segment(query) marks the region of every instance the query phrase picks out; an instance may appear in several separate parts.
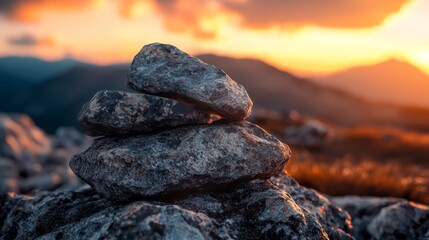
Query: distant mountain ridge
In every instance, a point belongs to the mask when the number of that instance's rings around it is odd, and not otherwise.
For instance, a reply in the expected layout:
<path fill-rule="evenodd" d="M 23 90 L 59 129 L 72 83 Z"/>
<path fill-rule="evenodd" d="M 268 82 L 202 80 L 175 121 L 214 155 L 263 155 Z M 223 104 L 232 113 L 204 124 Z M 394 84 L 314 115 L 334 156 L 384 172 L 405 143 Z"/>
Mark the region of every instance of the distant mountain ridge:
<path fill-rule="evenodd" d="M 68 70 L 77 65 L 91 65 L 71 58 L 66 58 L 61 60 L 55 61 L 47 61 L 32 57 L 8 56 L 10 57 L 6 57 L 0 58 L 0 73 L 6 73 L 22 80 L 30 82 L 38 82 L 46 80 L 52 77 Z"/>
<path fill-rule="evenodd" d="M 280 70 L 261 61 L 253 59 L 236 59 L 208 54 L 198 56 L 202 60 L 219 67 L 226 72 L 235 80 L 246 88 L 254 103 L 255 108 L 259 108 L 271 110 L 281 113 L 296 110 L 305 115 L 311 116 L 342 125 L 373 124 L 385 125 L 387 124 L 407 128 L 429 130 L 429 110 L 416 108 L 405 108 L 382 104 L 375 104 L 353 96 L 344 92 L 320 85 L 306 79 L 299 78 L 289 73 Z M 113 89 L 131 91 L 126 85 L 129 64 L 121 64 L 105 66 L 79 64 L 66 71 L 31 87 L 22 90 L 10 97 L 4 98 L 0 97 L 0 111 L 13 112 L 21 112 L 29 114 L 37 124 L 49 132 L 54 131 L 57 127 L 67 125 L 78 126 L 76 116 L 85 102 L 89 101 L 97 91 L 105 89 Z"/>
<path fill-rule="evenodd" d="M 79 65 L 91 65 L 77 60 L 68 58 L 56 61 L 47 61 L 32 57 L 12 56 L 8 57 L 0 58 L 0 86 L 1 84 L 0 93 L 2 95 L 14 95 L 17 91 L 22 91 L 33 86 L 41 83 L 55 76 L 63 73 Z"/>
<path fill-rule="evenodd" d="M 416 67 L 406 62 L 391 59 L 387 61 L 373 65 L 367 66 L 356 67 L 325 77 L 319 81 L 321 84 L 343 90 L 358 96 L 375 101 L 388 103 L 422 107 L 429 108 L 429 76 Z"/>

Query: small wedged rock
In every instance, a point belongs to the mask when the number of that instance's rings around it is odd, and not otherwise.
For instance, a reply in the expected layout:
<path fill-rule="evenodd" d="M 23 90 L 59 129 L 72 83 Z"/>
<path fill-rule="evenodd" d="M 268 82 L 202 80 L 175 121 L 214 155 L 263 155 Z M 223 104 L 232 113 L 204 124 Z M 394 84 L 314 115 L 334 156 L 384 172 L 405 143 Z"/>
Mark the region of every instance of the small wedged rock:
<path fill-rule="evenodd" d="M 188 126 L 148 135 L 142 135 L 126 137 L 101 138 L 94 141 L 93 145 L 72 159 L 70 166 L 74 172 L 102 195 L 114 201 L 121 202 L 150 197 L 185 193 L 190 191 L 209 190 L 223 188 L 230 184 L 259 178 L 264 179 L 276 175 L 282 171 L 291 154 L 288 146 L 283 143 L 257 126 L 248 122 L 231 122 L 219 121 L 210 125 Z"/>
<path fill-rule="evenodd" d="M 191 107 L 171 99 L 145 94 L 140 94 L 117 91 L 106 91 L 97 92 L 90 102 L 84 105 L 79 115 L 78 120 L 84 132 L 90 136 L 104 136 L 148 132 L 185 125 L 206 124 L 210 123 L 211 119 L 210 114 L 195 110 Z"/>
<path fill-rule="evenodd" d="M 223 225 L 201 213 L 194 212 L 172 205 L 161 205 L 142 201 L 124 205 L 113 205 L 105 199 L 101 198 L 92 190 L 57 193 L 44 193 L 38 196 L 30 197 L 20 195 L 8 196 L 0 200 L 1 207 L 0 218 L 1 239 L 122 239 L 232 239 Z"/>
<path fill-rule="evenodd" d="M 156 43 L 145 45 L 135 57 L 131 65 L 128 76 L 128 85 L 133 89 L 137 91 L 176 99 L 180 101 L 184 101 L 200 108 L 212 111 L 226 118 L 238 120 L 243 120 L 250 115 L 253 104 L 244 87 L 238 84 L 227 75 L 226 73 L 212 65 L 205 63 L 199 59 L 191 56 L 175 47 L 171 45 Z"/>
<path fill-rule="evenodd" d="M 429 206 L 414 203 L 403 199 L 391 198 L 368 197 L 348 196 L 343 197 L 332 197 L 331 200 L 336 204 L 349 212 L 352 218 L 354 227 L 353 236 L 357 239 L 368 239 L 372 240 L 385 239 L 425 239 L 429 230 Z"/>

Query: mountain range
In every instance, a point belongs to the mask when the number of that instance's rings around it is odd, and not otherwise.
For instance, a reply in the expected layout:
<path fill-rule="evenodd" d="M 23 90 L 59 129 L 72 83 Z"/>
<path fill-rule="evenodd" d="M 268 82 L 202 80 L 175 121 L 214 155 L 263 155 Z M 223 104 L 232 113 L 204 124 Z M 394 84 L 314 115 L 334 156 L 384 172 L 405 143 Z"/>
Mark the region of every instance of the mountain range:
<path fill-rule="evenodd" d="M 46 61 L 32 57 L 11 56 L 9 57 L 0 58 L 0 87 L 0 95 L 4 96 L 5 95 L 9 96 L 14 95 L 17 91 L 21 91 L 32 87 L 64 72 L 69 70 L 78 65 L 90 65 L 70 58 L 55 61 Z"/>
<path fill-rule="evenodd" d="M 207 54 L 198 56 L 202 60 L 219 67 L 229 74 L 232 78 L 245 87 L 253 101 L 255 108 L 271 110 L 281 113 L 296 110 L 304 115 L 318 118 L 338 125 L 359 125 L 363 124 L 388 125 L 412 129 L 429 130 L 429 110 L 421 108 L 405 107 L 376 103 L 357 97 L 343 91 L 320 85 L 307 79 L 299 78 L 287 72 L 282 71 L 264 62 L 253 59 L 238 59 Z M 126 81 L 129 64 L 121 64 L 106 66 L 98 66 L 75 61 L 67 68 L 56 67 L 64 65 L 57 63 L 48 63 L 55 71 L 51 70 L 50 75 L 42 80 L 33 80 L 32 85 L 20 88 L 13 94 L 0 96 L 0 111 L 9 112 L 21 112 L 29 114 L 37 124 L 49 132 L 54 131 L 57 127 L 66 125 L 77 126 L 76 117 L 82 106 L 86 102 L 98 91 L 104 89 L 113 89 L 131 91 L 126 86 Z M 15 78 L 7 78 L 11 75 L 0 71 L 1 89 L 8 89 L 10 85 L 18 85 L 22 82 L 29 82 L 21 77 L 14 74 Z M 22 64 L 20 70 L 26 71 Z M 37 76 L 37 69 L 32 73 Z"/>
<path fill-rule="evenodd" d="M 429 108 L 429 76 L 416 67 L 406 62 L 392 59 L 374 65 L 366 66 L 356 67 L 325 77 L 319 81 L 322 84 L 336 88 L 376 102 L 380 102 Z"/>

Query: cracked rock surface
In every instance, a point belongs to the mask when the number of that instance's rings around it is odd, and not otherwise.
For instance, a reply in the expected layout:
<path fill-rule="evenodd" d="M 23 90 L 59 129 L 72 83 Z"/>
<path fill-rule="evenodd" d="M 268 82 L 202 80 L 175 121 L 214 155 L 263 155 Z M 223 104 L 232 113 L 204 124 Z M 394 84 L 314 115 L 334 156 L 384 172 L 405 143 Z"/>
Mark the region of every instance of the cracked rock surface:
<path fill-rule="evenodd" d="M 338 229 L 338 235 L 332 237 L 327 230 L 338 227 L 330 221 L 316 218 L 316 212 L 311 212 L 308 208 L 304 208 L 286 191 L 274 185 L 271 180 L 255 180 L 236 185 L 235 187 L 213 192 L 197 192 L 186 196 L 178 197 L 174 196 L 160 200 L 144 200 L 123 204 L 114 204 L 99 196 L 94 190 L 88 189 L 70 192 L 54 193 L 39 193 L 32 197 L 20 195 L 8 195 L 0 199 L 0 228 L 3 239 L 75 239 L 77 235 L 81 238 L 102 239 L 312 239 L 351 239 L 350 235 L 346 233 L 347 229 Z M 292 186 L 297 191 L 307 191 L 302 186 Z M 340 216 L 336 222 L 345 221 Z M 326 210 L 336 212 L 330 208 Z"/>
<path fill-rule="evenodd" d="M 206 124 L 210 123 L 211 119 L 210 114 L 195 110 L 191 107 L 171 99 L 145 94 L 131 93 L 119 91 L 106 91 L 99 91 L 82 109 L 78 118 L 81 127 L 86 134 L 92 136 L 121 135 L 125 134 L 149 132 L 169 128 L 186 125 Z"/>
<path fill-rule="evenodd" d="M 238 182 L 247 181 L 258 178 L 268 178 L 281 172 L 291 155 L 289 148 L 277 139 L 257 126 L 248 122 L 230 122 L 220 121 L 210 125 L 190 126 L 173 129 L 152 134 L 123 137 L 97 138 L 90 147 L 72 159 L 70 165 L 73 171 L 102 195 L 114 201 L 124 202 L 142 198 L 174 194 L 183 192 L 218 189 Z"/>
<path fill-rule="evenodd" d="M 191 56 L 175 47 L 167 44 L 154 43 L 144 46 L 141 50 L 135 57 L 130 68 L 128 76 L 128 85 L 134 90 L 145 93 L 172 98 L 189 103 L 199 108 L 211 111 L 226 118 L 238 120 L 243 120 L 250 115 L 253 104 L 244 87 L 238 84 L 227 75 L 226 73 L 212 65 L 205 63 L 199 59 Z"/>

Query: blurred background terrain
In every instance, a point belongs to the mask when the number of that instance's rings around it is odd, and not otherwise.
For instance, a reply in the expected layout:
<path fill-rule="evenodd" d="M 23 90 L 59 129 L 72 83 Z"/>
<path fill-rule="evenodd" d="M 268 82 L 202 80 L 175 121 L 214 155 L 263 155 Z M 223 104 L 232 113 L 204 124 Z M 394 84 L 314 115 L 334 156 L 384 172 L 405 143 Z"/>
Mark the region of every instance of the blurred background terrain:
<path fill-rule="evenodd" d="M 82 105 L 98 91 L 104 89 L 128 90 L 124 84 L 131 59 L 143 45 L 156 41 L 172 44 L 222 69 L 246 88 L 254 103 L 253 113 L 249 120 L 258 124 L 292 147 L 293 156 L 286 170 L 302 184 L 332 195 L 363 195 L 400 197 L 423 203 L 429 204 L 429 47 L 429 25 L 423 23 L 429 19 L 424 9 L 429 9 L 428 0 L 398 0 L 381 3 L 370 1 L 331 1 L 329 5 L 314 2 L 237 0 L 201 1 L 170 0 L 164 1 L 147 0 L 111 1 L 107 0 L 79 1 L 21 0 L 0 2 L 0 112 L 3 112 L 0 137 L 4 137 L 3 148 L 13 149 L 7 137 L 12 132 L 11 121 L 25 129 L 29 120 L 9 120 L 12 113 L 26 113 L 45 132 L 51 136 L 52 145 L 45 159 L 47 165 L 54 166 L 84 146 L 88 139 L 68 127 L 79 129 L 76 117 Z M 64 182 L 47 176 L 44 181 L 56 182 L 56 186 L 73 183 L 69 176 L 70 172 L 63 167 L 58 175 Z M 30 165 L 17 174 L 24 179 L 33 174 L 30 170 L 38 166 Z M 2 150 L 3 157 L 21 159 L 27 158 Z M 31 190 L 32 179 L 19 188 L 24 192 Z M 39 133 L 35 137 L 39 149 L 45 149 Z M 9 161 L 1 160 L 0 167 L 5 169 Z M 75 139 L 64 143 L 62 139 Z"/>

